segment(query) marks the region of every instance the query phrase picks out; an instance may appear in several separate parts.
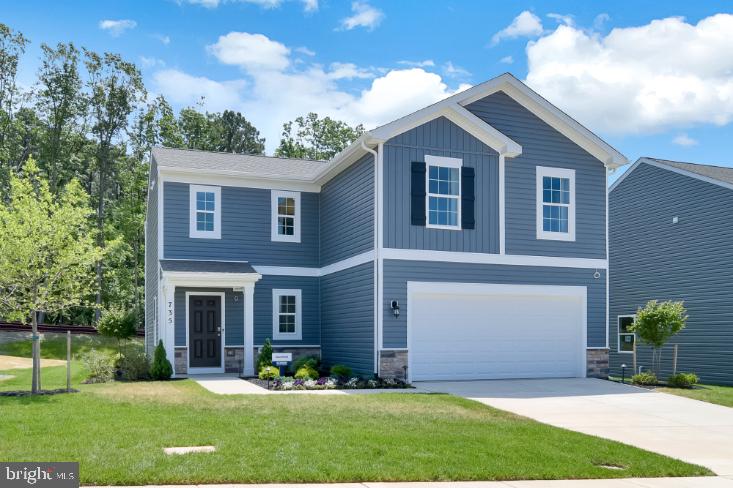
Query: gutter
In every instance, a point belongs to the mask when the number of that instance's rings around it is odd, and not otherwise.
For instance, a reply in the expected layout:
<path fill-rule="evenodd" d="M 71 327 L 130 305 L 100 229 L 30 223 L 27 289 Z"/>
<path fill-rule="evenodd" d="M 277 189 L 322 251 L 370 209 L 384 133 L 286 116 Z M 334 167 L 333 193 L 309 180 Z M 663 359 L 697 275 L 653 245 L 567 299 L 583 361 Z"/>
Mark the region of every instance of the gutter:
<path fill-rule="evenodd" d="M 379 377 L 379 324 L 381 296 L 381 241 L 380 239 L 381 229 L 379 216 L 381 215 L 381 201 L 379 189 L 380 178 L 381 156 L 383 153 L 381 142 L 378 146 L 379 152 L 367 146 L 365 140 L 361 140 L 360 145 L 361 149 L 373 155 L 374 161 L 374 256 L 374 347 L 374 371 Z"/>

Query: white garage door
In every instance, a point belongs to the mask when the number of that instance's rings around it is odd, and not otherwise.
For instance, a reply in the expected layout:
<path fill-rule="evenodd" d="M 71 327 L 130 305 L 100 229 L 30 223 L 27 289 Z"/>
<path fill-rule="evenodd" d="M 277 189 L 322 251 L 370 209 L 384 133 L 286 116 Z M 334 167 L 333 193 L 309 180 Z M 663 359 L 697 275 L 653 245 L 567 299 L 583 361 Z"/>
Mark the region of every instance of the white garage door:
<path fill-rule="evenodd" d="M 468 283 L 419 283 L 409 282 L 408 287 L 408 346 L 409 375 L 412 380 L 443 380 L 559 377 L 585 377 L 586 311 L 586 288 L 581 287 L 482 284 Z"/>

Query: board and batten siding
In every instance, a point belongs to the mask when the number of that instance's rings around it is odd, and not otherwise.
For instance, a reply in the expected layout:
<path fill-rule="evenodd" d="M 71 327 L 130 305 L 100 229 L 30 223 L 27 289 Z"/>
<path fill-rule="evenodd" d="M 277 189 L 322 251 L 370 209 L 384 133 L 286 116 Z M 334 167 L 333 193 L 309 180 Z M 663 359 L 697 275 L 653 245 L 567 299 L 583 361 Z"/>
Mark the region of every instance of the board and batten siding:
<path fill-rule="evenodd" d="M 387 141 L 384 146 L 384 246 L 388 248 L 437 250 L 442 251 L 499 253 L 498 154 L 493 150 L 446 118 L 441 117 L 403 133 Z M 410 218 L 411 178 L 411 163 L 415 161 L 424 162 L 426 155 L 444 156 L 462 159 L 464 166 L 475 168 L 475 229 L 455 230 L 436 229 L 413 225 Z"/>
<path fill-rule="evenodd" d="M 274 345 L 319 345 L 321 340 L 320 333 L 320 305 L 319 278 L 315 277 L 281 276 L 271 275 L 266 275 L 255 284 L 254 299 L 254 342 L 256 346 L 262 345 L 268 337 Z M 301 289 L 301 314 L 302 340 L 287 339 L 281 340 L 273 340 L 273 289 Z"/>
<path fill-rule="evenodd" d="M 594 278 L 595 270 L 591 269 L 493 265 L 421 261 L 384 260 L 384 299 L 382 304 L 383 322 L 383 347 L 388 348 L 407 348 L 407 317 L 410 305 L 407 301 L 407 281 L 428 282 L 440 282 L 483 283 L 572 286 L 585 286 L 587 290 L 587 347 L 606 347 L 606 291 L 605 270 L 599 270 L 600 277 Z M 395 318 L 390 307 L 391 300 L 399 300 L 401 315 Z"/>
<path fill-rule="evenodd" d="M 253 265 L 317 267 L 319 258 L 319 198 L 317 193 L 301 192 L 301 242 L 271 242 L 271 190 L 225 186 L 221 187 L 221 239 L 189 238 L 189 185 L 185 183 L 164 182 L 164 259 L 221 260 L 246 261 Z"/>
<path fill-rule="evenodd" d="M 686 328 L 670 340 L 662 355 L 662 380 L 672 372 L 672 345 L 679 344 L 678 371 L 691 371 L 697 373 L 703 382 L 733 384 L 733 224 L 733 190 L 642 163 L 613 189 L 609 198 L 610 258 L 610 364 L 613 374 L 620 374 L 620 364 L 628 365 L 627 374 L 632 370 L 632 354 L 618 352 L 617 316 L 632 315 L 649 300 L 684 300 L 689 317 Z M 651 367 L 651 349 L 639 343 L 638 366 Z"/>
<path fill-rule="evenodd" d="M 145 240 L 145 352 L 151 355 L 155 347 L 155 334 L 154 330 L 157 311 L 155 306 L 158 289 L 159 268 L 158 251 L 158 184 L 157 164 L 154 157 L 151 162 L 146 215 Z"/>
<path fill-rule="evenodd" d="M 567 257 L 600 258 L 605 259 L 605 199 L 606 177 L 604 164 L 532 113 L 503 92 L 498 92 L 465 106 L 468 110 L 522 146 L 522 154 L 514 158 L 506 158 L 505 165 L 506 228 L 505 243 L 507 254 L 540 255 Z M 575 169 L 576 207 L 576 240 L 572 242 L 537 239 L 536 218 L 536 166 Z"/>
<path fill-rule="evenodd" d="M 356 374 L 373 374 L 375 369 L 374 358 L 374 262 L 369 262 L 345 270 L 320 277 L 321 299 L 322 359 L 325 366 L 329 367 L 335 364 L 344 364 L 350 366 Z"/>
<path fill-rule="evenodd" d="M 187 337 L 186 332 L 186 293 L 190 292 L 194 294 L 197 292 L 225 292 L 224 309 L 224 334 L 225 346 L 244 346 L 244 298 L 242 292 L 235 292 L 231 289 L 219 288 L 176 287 L 174 294 L 175 326 L 175 347 L 185 347 L 189 345 L 186 342 Z"/>
<path fill-rule="evenodd" d="M 374 157 L 368 154 L 321 187 L 320 200 L 320 265 L 324 266 L 374 249 Z"/>

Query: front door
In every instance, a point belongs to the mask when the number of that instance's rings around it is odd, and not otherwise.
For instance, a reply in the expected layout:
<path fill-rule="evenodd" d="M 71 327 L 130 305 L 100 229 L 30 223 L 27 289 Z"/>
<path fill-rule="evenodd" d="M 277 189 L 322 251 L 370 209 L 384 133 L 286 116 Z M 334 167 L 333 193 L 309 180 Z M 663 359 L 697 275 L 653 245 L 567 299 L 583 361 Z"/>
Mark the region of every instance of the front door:
<path fill-rule="evenodd" d="M 216 368 L 221 367 L 221 296 L 207 296 L 191 295 L 189 299 L 189 355 L 191 368 Z"/>

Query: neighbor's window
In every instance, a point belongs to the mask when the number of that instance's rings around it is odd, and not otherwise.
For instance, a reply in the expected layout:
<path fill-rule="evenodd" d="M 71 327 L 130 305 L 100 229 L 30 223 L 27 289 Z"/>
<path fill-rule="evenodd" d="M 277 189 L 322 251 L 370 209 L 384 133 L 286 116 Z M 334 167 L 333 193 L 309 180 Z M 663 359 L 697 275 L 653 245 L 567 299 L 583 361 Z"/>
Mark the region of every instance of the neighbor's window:
<path fill-rule="evenodd" d="M 300 192 L 276 191 L 272 190 L 272 217 L 271 240 L 275 241 L 296 242 L 300 242 Z"/>
<path fill-rule="evenodd" d="M 427 200 L 427 227 L 454 229 L 460 229 L 460 199 L 461 195 L 460 180 L 460 169 L 462 165 L 462 159 L 433 156 L 426 156 Z"/>
<path fill-rule="evenodd" d="M 574 182 L 575 174 L 574 170 L 537 166 L 537 239 L 567 240 L 571 241 L 575 239 L 575 207 Z"/>
<path fill-rule="evenodd" d="M 273 289 L 273 339 L 296 339 L 298 340 L 302 338 L 301 323 L 301 290 L 297 289 L 286 290 L 284 289 Z"/>
<path fill-rule="evenodd" d="M 190 185 L 190 237 L 199 238 L 220 238 L 221 234 L 220 224 L 221 220 L 220 197 L 220 187 L 215 187 L 195 185 Z"/>
<path fill-rule="evenodd" d="M 634 322 L 635 318 L 632 314 L 629 316 L 618 316 L 618 352 L 623 353 L 630 353 L 634 351 L 635 335 L 630 329 Z"/>

